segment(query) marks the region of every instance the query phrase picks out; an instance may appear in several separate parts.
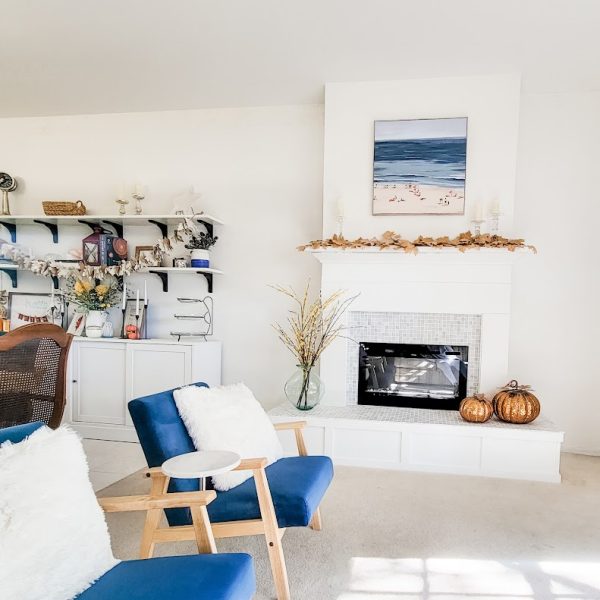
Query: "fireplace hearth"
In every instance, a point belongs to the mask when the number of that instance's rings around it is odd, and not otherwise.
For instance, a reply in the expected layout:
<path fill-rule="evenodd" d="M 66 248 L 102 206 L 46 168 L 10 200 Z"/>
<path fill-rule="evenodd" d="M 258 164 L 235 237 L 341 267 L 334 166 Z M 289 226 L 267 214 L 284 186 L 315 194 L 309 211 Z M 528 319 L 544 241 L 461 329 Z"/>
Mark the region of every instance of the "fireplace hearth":
<path fill-rule="evenodd" d="M 461 401 L 467 394 L 468 347 L 455 345 L 372 343 L 362 342 L 359 348 L 358 404 L 365 405 L 457 410 Z"/>

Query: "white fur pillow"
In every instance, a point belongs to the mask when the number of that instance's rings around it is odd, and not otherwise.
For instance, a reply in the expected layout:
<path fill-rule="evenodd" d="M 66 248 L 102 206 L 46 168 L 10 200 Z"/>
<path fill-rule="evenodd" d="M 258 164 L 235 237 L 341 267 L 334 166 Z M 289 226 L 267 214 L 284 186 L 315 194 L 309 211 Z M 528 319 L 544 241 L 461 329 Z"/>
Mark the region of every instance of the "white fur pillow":
<path fill-rule="evenodd" d="M 208 388 L 191 385 L 174 391 L 174 396 L 177 408 L 195 446 L 199 450 L 225 450 L 235 452 L 243 458 L 253 458 L 266 457 L 270 465 L 283 456 L 283 449 L 272 423 L 251 391 L 243 383 L 233 385 Z M 239 485 L 252 476 L 251 471 L 232 471 L 211 477 L 215 488 L 220 491 L 225 491 Z"/>
<path fill-rule="evenodd" d="M 76 433 L 64 426 L 56 430 L 41 427 L 20 443 L 6 442 L 0 446 L 0 587 L 2 598 L 37 600 L 67 600 L 84 591 L 93 582 L 119 562 L 112 555 L 108 532 L 103 513 L 98 504 L 88 477 L 88 467 L 81 443 Z"/>

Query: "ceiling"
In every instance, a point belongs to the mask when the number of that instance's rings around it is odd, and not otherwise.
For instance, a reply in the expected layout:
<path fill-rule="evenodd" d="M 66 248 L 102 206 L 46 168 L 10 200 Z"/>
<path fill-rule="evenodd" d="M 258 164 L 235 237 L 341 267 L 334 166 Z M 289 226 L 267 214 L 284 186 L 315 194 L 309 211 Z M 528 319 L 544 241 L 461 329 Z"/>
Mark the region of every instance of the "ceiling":
<path fill-rule="evenodd" d="M 317 103 L 323 102 L 323 83 L 330 81 L 353 81 L 522 72 L 525 91 L 559 91 L 579 89 L 600 89 L 600 0 L 0 0 L 0 116 L 20 116 Z"/>

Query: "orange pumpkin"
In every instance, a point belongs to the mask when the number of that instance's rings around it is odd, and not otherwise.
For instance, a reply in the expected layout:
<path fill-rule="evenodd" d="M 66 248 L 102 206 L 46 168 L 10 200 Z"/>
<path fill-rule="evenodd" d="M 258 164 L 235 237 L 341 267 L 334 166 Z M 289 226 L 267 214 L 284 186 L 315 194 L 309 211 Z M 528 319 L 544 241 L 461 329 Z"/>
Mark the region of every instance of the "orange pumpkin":
<path fill-rule="evenodd" d="M 460 402 L 459 410 L 461 417 L 468 422 L 481 423 L 488 421 L 491 417 L 493 413 L 492 403 L 487 400 L 483 394 L 475 394 L 474 396 L 465 398 Z"/>
<path fill-rule="evenodd" d="M 498 418 L 503 421 L 516 424 L 523 424 L 530 423 L 538 417 L 541 409 L 539 400 L 530 390 L 532 386 L 526 385 L 519 385 L 516 380 L 511 380 L 508 384 L 499 390 L 493 399 L 493 403 L 494 411 Z"/>

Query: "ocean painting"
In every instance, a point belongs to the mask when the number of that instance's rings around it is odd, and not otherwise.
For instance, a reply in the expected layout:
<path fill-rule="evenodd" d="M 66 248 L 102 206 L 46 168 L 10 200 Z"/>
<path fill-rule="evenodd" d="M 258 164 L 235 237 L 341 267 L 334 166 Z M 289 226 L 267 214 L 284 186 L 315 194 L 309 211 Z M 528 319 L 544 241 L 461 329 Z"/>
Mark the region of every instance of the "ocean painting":
<path fill-rule="evenodd" d="M 464 214 L 467 136 L 467 118 L 446 118 L 386 121 L 375 121 L 373 214 Z"/>

